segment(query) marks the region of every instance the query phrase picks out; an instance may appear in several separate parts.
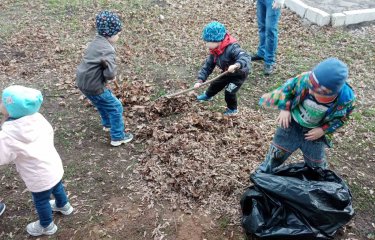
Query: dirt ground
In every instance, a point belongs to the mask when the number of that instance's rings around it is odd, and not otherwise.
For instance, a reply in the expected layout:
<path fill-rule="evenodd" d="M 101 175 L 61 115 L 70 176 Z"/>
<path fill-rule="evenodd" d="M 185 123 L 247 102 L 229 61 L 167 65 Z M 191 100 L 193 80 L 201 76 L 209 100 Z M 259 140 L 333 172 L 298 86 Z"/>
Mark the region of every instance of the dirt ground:
<path fill-rule="evenodd" d="M 221 93 L 212 103 L 200 104 L 194 101 L 195 92 L 172 101 L 158 100 L 161 95 L 191 86 L 207 52 L 200 37 L 203 26 L 211 20 L 220 20 L 239 41 L 242 47 L 250 52 L 255 52 L 258 40 L 255 7 L 251 0 L 227 1 L 193 0 L 189 1 L 159 0 L 106 1 L 102 0 L 38 0 L 32 1 L 2 0 L 0 4 L 0 89 L 15 83 L 40 89 L 44 95 L 44 104 L 41 111 L 55 128 L 55 145 L 63 160 L 65 172 L 64 183 L 75 212 L 72 216 L 54 215 L 59 229 L 56 235 L 39 239 L 198 239 L 246 239 L 240 224 L 241 215 L 239 201 L 246 187 L 250 185 L 249 174 L 263 159 L 274 132 L 277 112 L 259 109 L 256 103 L 262 94 L 275 88 L 287 79 L 310 69 L 321 60 L 330 56 L 336 56 L 349 64 L 351 83 L 358 97 L 357 106 L 350 122 L 335 134 L 334 148 L 327 150 L 329 167 L 346 180 L 352 192 L 356 215 L 350 223 L 339 231 L 335 239 L 375 239 L 375 179 L 374 170 L 375 96 L 375 66 L 375 25 L 367 24 L 338 29 L 322 28 L 304 22 L 285 8 L 281 17 L 276 75 L 264 77 L 261 64 L 253 64 L 253 71 L 239 93 L 240 113 L 236 119 L 225 119 L 221 113 L 226 107 Z M 135 139 L 130 144 L 117 148 L 109 147 L 109 135 L 102 131 L 99 116 L 93 107 L 88 106 L 75 86 L 75 71 L 86 45 L 95 34 L 94 23 L 95 14 L 102 9 L 116 10 L 124 21 L 124 29 L 116 48 L 120 70 L 118 76 L 122 89 L 116 92 L 124 102 L 126 128 L 135 134 Z M 8 209 L 0 219 L 0 239 L 29 239 L 24 226 L 37 219 L 31 197 L 14 166 L 0 166 L 0 201 L 6 203 Z M 293 160 L 301 159 L 300 153 L 295 153 Z"/>

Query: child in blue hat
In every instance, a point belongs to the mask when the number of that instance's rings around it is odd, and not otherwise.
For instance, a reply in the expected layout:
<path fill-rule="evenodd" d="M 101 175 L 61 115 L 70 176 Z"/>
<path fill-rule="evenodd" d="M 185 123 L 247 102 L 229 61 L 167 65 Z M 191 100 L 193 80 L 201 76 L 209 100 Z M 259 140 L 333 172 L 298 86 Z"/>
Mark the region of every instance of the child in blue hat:
<path fill-rule="evenodd" d="M 264 162 L 260 166 L 258 170 L 269 173 L 275 168 L 282 164 L 292 153 L 298 149 L 302 151 L 306 165 L 312 168 L 326 168 L 325 148 L 331 146 L 331 136 L 336 130 L 344 125 L 354 108 L 355 95 L 352 89 L 347 82 L 348 76 L 348 68 L 346 64 L 336 58 L 328 58 L 317 65 L 312 71 L 300 74 L 296 77 L 289 79 L 285 84 L 273 91 L 262 96 L 259 103 L 264 106 L 273 106 L 281 110 L 277 120 L 279 124 Z"/>
<path fill-rule="evenodd" d="M 203 101 L 207 101 L 212 99 L 212 97 L 225 88 L 225 100 L 227 104 L 227 108 L 223 115 L 232 116 L 238 114 L 237 98 L 236 94 L 246 79 L 251 68 L 251 63 L 249 54 L 242 49 L 235 38 L 232 37 L 227 31 L 224 25 L 215 21 L 206 25 L 203 31 L 202 37 L 205 42 L 210 52 L 210 54 L 198 74 L 198 78 L 197 82 L 194 86 L 197 88 L 205 81 L 217 65 L 223 72 L 228 71 L 229 73 L 220 79 L 211 83 L 206 92 L 198 96 L 196 100 Z"/>
<path fill-rule="evenodd" d="M 115 13 L 108 11 L 101 11 L 96 17 L 96 23 L 97 35 L 86 50 L 82 61 L 78 67 L 76 75 L 76 84 L 81 91 L 91 102 L 97 109 L 100 115 L 104 131 L 110 131 L 111 140 L 110 144 L 113 146 L 119 146 L 124 143 L 130 142 L 133 138 L 132 133 L 126 133 L 123 117 L 123 108 L 122 104 L 106 86 L 106 83 L 110 80 L 115 80 L 116 76 L 115 49 L 113 46 L 119 39 L 119 35 L 122 29 L 122 24 L 119 18 Z"/>
<path fill-rule="evenodd" d="M 73 208 L 69 202 L 62 183 L 62 178 L 64 172 L 61 159 L 54 146 L 54 132 L 52 127 L 48 121 L 38 112 L 43 100 L 41 92 L 37 90 L 15 85 L 7 88 L 3 90 L 1 99 L 0 110 L 4 118 L 0 135 L 0 166 L 13 162 L 31 194 L 40 220 L 28 224 L 26 230 L 31 236 L 52 235 L 57 231 L 57 227 L 53 221 L 52 211 L 60 212 L 65 215 L 72 214 Z M 51 193 L 56 200 L 50 200 Z"/>

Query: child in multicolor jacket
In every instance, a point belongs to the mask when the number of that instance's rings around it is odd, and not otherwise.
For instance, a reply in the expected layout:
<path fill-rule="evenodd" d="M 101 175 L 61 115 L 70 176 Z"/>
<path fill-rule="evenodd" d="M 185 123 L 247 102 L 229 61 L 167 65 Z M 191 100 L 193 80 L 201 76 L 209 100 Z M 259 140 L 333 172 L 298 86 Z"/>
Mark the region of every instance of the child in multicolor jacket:
<path fill-rule="evenodd" d="M 231 36 L 226 30 L 225 26 L 218 22 L 212 22 L 205 26 L 202 37 L 210 51 L 210 54 L 198 74 L 198 78 L 197 82 L 194 86 L 197 88 L 205 81 L 217 65 L 222 71 L 228 71 L 229 73 L 211 84 L 205 93 L 198 96 L 196 100 L 203 101 L 207 101 L 212 99 L 212 97 L 225 88 L 225 100 L 227 104 L 227 108 L 223 115 L 231 116 L 238 114 L 237 102 L 237 98 L 236 94 L 248 76 L 251 66 L 251 62 L 249 54 L 240 47 L 236 39 Z"/>
<path fill-rule="evenodd" d="M 69 202 L 62 183 L 62 179 L 64 171 L 61 159 L 54 146 L 54 132 L 52 127 L 48 121 L 38 112 L 43 100 L 41 92 L 37 90 L 20 86 L 13 86 L 3 89 L 0 110 L 5 120 L 0 131 L 0 165 L 13 162 L 31 194 L 40 220 L 28 224 L 26 230 L 31 236 L 52 235 L 57 231 L 57 227 L 53 221 L 52 211 L 58 211 L 65 215 L 69 215 L 73 212 L 73 208 Z M 50 200 L 51 195 L 55 196 L 55 200 Z"/>
<path fill-rule="evenodd" d="M 273 91 L 262 96 L 259 105 L 276 107 L 281 110 L 277 120 L 279 124 L 264 162 L 260 165 L 259 170 L 263 172 L 271 172 L 280 165 L 297 149 L 301 149 L 303 154 L 305 163 L 312 168 L 326 168 L 325 149 L 326 145 L 331 146 L 330 136 L 347 121 L 349 116 L 354 108 L 355 95 L 352 89 L 347 82 L 348 76 L 348 70 L 347 65 L 335 58 L 328 58 L 317 65 L 312 71 L 304 73 L 294 78 L 289 79 L 285 84 Z"/>

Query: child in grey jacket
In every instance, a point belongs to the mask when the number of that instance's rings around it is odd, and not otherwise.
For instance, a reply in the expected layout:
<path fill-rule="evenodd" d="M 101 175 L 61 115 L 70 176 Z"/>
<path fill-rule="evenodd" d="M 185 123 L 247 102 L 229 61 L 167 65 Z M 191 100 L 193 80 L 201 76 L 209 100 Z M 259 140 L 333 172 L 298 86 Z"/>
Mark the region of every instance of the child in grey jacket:
<path fill-rule="evenodd" d="M 108 11 L 101 11 L 96 17 L 96 25 L 98 34 L 90 44 L 86 50 L 82 61 L 78 67 L 76 75 L 76 84 L 81 91 L 91 102 L 97 109 L 100 115 L 104 131 L 110 131 L 112 146 L 119 146 L 124 143 L 130 142 L 134 136 L 130 133 L 126 133 L 123 118 L 123 107 L 121 103 L 106 86 L 107 81 L 115 79 L 116 75 L 115 51 L 113 44 L 118 41 L 120 33 L 122 29 L 122 24 L 119 18 L 115 13 Z"/>

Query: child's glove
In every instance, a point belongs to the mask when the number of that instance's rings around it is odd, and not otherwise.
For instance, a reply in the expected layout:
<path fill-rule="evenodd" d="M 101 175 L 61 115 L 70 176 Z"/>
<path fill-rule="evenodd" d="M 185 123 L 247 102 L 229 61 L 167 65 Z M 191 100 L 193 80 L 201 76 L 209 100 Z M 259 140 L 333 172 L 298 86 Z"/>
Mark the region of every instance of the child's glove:
<path fill-rule="evenodd" d="M 274 9 L 279 9 L 283 7 L 285 0 L 274 0 L 272 7 Z"/>
<path fill-rule="evenodd" d="M 229 66 L 227 71 L 231 73 L 235 72 L 235 71 L 241 67 L 239 63 L 235 63 L 235 64 Z"/>
<path fill-rule="evenodd" d="M 202 85 L 203 81 L 201 80 L 196 80 L 198 81 L 194 84 L 194 88 L 198 88 Z"/>

